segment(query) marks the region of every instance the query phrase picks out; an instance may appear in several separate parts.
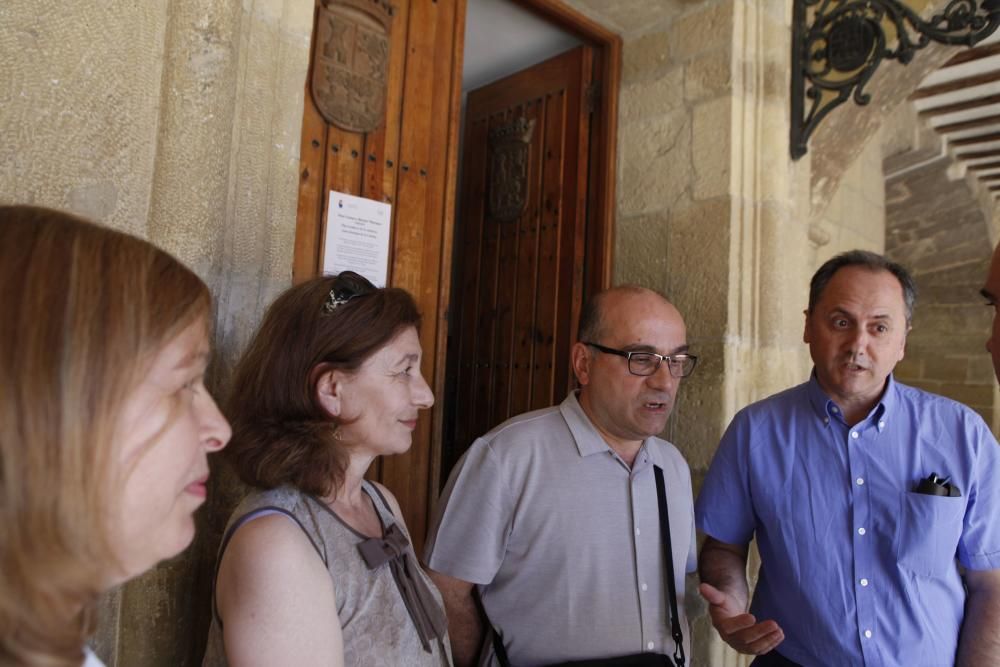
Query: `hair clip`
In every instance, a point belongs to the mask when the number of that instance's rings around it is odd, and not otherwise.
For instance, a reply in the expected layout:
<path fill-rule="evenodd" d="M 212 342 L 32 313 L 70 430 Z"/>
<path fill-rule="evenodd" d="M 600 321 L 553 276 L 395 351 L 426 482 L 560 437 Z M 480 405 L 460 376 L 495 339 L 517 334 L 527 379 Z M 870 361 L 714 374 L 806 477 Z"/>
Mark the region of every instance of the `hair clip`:
<path fill-rule="evenodd" d="M 329 292 L 323 307 L 326 313 L 333 313 L 338 307 L 346 304 L 353 299 L 377 290 L 366 278 L 352 271 L 344 271 L 334 277 L 333 287 Z"/>
<path fill-rule="evenodd" d="M 324 310 L 328 313 L 332 313 L 336 308 L 345 304 L 357 296 L 357 294 L 353 294 L 345 296 L 338 296 L 332 288 L 328 294 L 328 298 L 324 304 Z"/>

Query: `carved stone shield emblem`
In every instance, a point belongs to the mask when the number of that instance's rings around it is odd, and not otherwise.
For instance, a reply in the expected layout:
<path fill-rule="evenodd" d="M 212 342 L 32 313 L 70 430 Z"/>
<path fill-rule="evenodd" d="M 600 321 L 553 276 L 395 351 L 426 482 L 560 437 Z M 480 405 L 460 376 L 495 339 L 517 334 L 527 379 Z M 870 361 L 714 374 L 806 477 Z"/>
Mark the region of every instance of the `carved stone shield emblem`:
<path fill-rule="evenodd" d="M 348 131 L 366 133 L 376 129 L 383 120 L 388 76 L 389 40 L 393 10 L 390 4 L 381 0 L 321 0 L 313 55 L 312 96 L 319 111 L 326 121 Z"/>
<path fill-rule="evenodd" d="M 527 204 L 529 148 L 536 120 L 520 117 L 508 124 L 491 129 L 489 137 L 491 150 L 489 190 L 489 210 L 491 217 L 501 222 L 509 222 L 518 219 L 525 211 Z"/>

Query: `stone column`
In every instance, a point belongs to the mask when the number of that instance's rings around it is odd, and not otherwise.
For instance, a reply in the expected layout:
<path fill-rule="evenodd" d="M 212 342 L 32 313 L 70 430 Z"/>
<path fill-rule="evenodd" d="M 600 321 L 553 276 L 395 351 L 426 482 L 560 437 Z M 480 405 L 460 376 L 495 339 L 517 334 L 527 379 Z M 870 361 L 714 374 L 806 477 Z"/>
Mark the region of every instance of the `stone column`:
<path fill-rule="evenodd" d="M 227 218 L 230 154 L 232 146 L 241 22 L 239 0 L 172 0 L 169 7 L 153 189 L 149 214 L 149 239 L 188 262 L 200 275 L 212 278 L 219 274 L 223 225 Z"/>
<path fill-rule="evenodd" d="M 237 0 L 172 0 L 168 8 L 157 138 L 147 238 L 180 258 L 206 279 L 213 292 L 218 285 L 222 256 L 222 240 L 228 215 L 228 192 L 235 100 L 241 5 Z M 171 665 L 192 664 L 192 637 L 202 634 L 199 627 L 208 617 L 198 609 L 204 602 L 205 575 L 193 550 L 126 584 L 119 593 L 117 665 Z"/>

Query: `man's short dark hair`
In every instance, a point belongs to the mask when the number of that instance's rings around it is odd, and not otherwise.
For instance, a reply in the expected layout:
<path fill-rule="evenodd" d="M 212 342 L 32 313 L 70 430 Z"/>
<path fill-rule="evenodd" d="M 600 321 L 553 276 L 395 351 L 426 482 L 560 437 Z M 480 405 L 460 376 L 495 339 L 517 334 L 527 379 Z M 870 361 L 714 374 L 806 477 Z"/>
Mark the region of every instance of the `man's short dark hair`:
<path fill-rule="evenodd" d="M 808 306 L 808 311 L 810 315 L 826 287 L 837 271 L 845 267 L 858 266 L 874 272 L 881 271 L 886 271 L 892 274 L 900 283 L 903 293 L 906 318 L 908 326 L 912 321 L 912 316 L 917 294 L 916 286 L 910 273 L 901 265 L 873 252 L 862 250 L 852 250 L 837 255 L 825 262 L 815 273 L 811 279 Z"/>
<path fill-rule="evenodd" d="M 602 334 L 602 323 L 601 302 L 605 292 L 599 292 L 585 301 L 581 310 L 579 323 L 577 340 L 593 342 L 600 341 Z"/>
<path fill-rule="evenodd" d="M 595 294 L 585 301 L 582 307 L 579 321 L 577 341 L 599 342 L 603 337 L 605 332 L 603 317 L 603 300 L 612 293 L 651 294 L 658 296 L 664 301 L 670 303 L 664 294 L 657 290 L 633 284 L 623 284 L 600 291 Z"/>

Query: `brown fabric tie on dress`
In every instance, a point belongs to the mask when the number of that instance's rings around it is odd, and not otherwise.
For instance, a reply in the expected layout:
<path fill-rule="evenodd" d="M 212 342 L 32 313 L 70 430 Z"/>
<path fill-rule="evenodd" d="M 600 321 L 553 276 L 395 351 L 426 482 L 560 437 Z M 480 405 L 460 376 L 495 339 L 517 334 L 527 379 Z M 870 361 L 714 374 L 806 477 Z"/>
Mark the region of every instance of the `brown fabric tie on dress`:
<path fill-rule="evenodd" d="M 427 652 L 431 652 L 431 641 L 435 639 L 442 640 L 446 632 L 446 618 L 426 584 L 416 571 L 417 566 L 407 552 L 410 542 L 395 523 L 385 529 L 383 538 L 372 537 L 365 540 L 357 546 L 368 568 L 372 571 L 387 562 L 407 610 L 417 630 L 424 648 Z"/>

